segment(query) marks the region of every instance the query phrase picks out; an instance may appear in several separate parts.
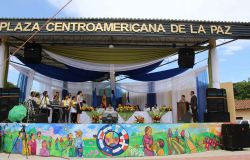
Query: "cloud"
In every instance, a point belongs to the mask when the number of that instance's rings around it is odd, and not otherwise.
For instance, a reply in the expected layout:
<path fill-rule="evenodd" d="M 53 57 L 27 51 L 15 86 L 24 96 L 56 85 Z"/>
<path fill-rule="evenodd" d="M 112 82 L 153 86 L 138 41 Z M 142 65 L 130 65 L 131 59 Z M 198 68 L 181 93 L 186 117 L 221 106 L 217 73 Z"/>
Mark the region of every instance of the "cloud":
<path fill-rule="evenodd" d="M 250 49 L 249 42 L 248 40 L 240 40 L 230 43 L 227 44 L 221 47 L 222 51 L 219 51 L 224 55 L 229 56 L 239 53 L 243 53 L 243 50 Z"/>
<path fill-rule="evenodd" d="M 232 21 L 250 21 L 250 16 L 249 11 L 250 1 L 246 0 L 219 0 L 191 0 L 187 1 L 179 0 L 172 1 L 168 0 L 125 0 L 127 1 L 119 0 L 74 0 L 62 11 L 70 17 L 106 17 L 145 18 L 155 18 L 178 19 L 207 20 Z M 61 7 L 70 0 L 48 0 L 49 3 L 59 9 Z"/>

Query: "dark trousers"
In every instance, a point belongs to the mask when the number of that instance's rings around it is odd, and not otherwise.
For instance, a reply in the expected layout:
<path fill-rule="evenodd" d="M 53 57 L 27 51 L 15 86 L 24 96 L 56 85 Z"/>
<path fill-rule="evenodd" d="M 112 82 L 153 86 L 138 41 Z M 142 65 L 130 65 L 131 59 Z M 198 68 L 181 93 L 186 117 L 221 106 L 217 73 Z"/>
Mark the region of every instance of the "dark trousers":
<path fill-rule="evenodd" d="M 71 113 L 71 123 L 76 123 L 77 119 L 77 113 Z"/>
<path fill-rule="evenodd" d="M 63 117 L 63 122 L 64 122 L 68 123 L 69 121 L 69 110 L 68 110 L 65 108 L 63 108 L 63 114 L 62 119 Z"/>
<path fill-rule="evenodd" d="M 192 106 L 191 108 L 193 116 L 193 122 L 197 122 L 198 121 L 198 117 L 197 108 L 195 110 Z"/>

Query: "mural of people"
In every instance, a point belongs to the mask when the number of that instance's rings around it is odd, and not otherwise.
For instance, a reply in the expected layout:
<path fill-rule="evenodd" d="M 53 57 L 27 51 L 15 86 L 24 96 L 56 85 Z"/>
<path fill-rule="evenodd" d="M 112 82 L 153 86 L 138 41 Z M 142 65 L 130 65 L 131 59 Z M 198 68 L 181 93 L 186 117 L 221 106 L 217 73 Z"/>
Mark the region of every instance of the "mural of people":
<path fill-rule="evenodd" d="M 48 142 L 49 142 L 49 149 L 51 149 L 52 145 L 52 136 L 50 136 L 50 138 Z"/>
<path fill-rule="evenodd" d="M 159 139 L 157 142 L 158 144 L 158 148 L 157 155 L 160 156 L 164 156 L 165 154 L 164 153 L 164 149 L 163 149 L 165 144 L 163 139 Z"/>
<path fill-rule="evenodd" d="M 36 142 L 34 134 L 32 133 L 30 136 L 30 140 L 28 142 L 29 154 L 32 155 L 36 155 Z"/>
<path fill-rule="evenodd" d="M 82 157 L 83 153 L 83 148 L 84 144 L 82 140 L 82 132 L 83 131 L 80 130 L 76 131 L 75 146 L 76 156 L 78 157 Z"/>
<path fill-rule="evenodd" d="M 59 141 L 58 136 L 55 141 L 55 149 L 58 150 L 59 150 Z"/>
<path fill-rule="evenodd" d="M 47 142 L 48 141 L 44 140 L 42 142 L 42 149 L 41 147 L 39 155 L 48 157 L 49 155 L 49 150 L 48 149 Z"/>
<path fill-rule="evenodd" d="M 75 149 L 74 145 L 73 134 L 71 133 L 69 133 L 67 137 L 68 141 L 67 150 L 68 148 L 68 156 L 71 157 L 75 157 Z"/>
<path fill-rule="evenodd" d="M 28 139 L 29 135 L 27 134 L 25 134 L 25 136 L 22 141 L 22 154 L 26 155 L 25 154 L 27 153 L 28 155 L 30 153 L 28 149 Z"/>
<path fill-rule="evenodd" d="M 153 146 L 153 141 L 152 132 L 152 128 L 150 126 L 146 126 L 148 127 L 145 127 L 145 136 L 144 134 L 143 138 L 144 154 L 147 156 L 154 156 L 154 152 L 152 148 Z"/>
<path fill-rule="evenodd" d="M 17 153 L 22 154 L 22 144 L 23 132 L 19 131 L 18 133 L 18 137 L 14 140 L 13 146 L 14 144 L 13 153 Z"/>
<path fill-rule="evenodd" d="M 36 154 L 39 155 L 40 155 L 40 151 L 42 147 L 42 144 L 41 133 L 39 130 L 37 133 L 36 146 Z"/>

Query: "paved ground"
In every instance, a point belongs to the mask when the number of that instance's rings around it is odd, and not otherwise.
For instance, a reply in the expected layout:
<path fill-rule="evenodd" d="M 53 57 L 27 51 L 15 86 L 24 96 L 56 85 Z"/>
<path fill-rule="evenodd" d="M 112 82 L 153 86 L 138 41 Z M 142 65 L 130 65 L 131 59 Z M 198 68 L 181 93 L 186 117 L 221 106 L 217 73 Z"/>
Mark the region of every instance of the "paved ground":
<path fill-rule="evenodd" d="M 215 151 L 211 151 L 199 153 L 191 154 L 176 155 L 161 157 L 150 157 L 132 158 L 112 158 L 112 160 L 137 160 L 250 160 L 250 148 L 246 149 L 242 150 L 244 151 L 233 151 L 235 152 L 221 150 Z M 49 157 L 49 158 L 34 156 L 29 156 L 28 159 L 31 160 L 78 160 L 96 160 L 98 159 L 88 158 L 63 158 Z M 8 159 L 8 154 L 4 153 L 0 153 L 0 160 L 26 160 L 26 157 L 21 155 L 19 155 L 11 154 L 10 159 Z M 108 160 L 108 158 L 101 158 L 97 160 Z"/>

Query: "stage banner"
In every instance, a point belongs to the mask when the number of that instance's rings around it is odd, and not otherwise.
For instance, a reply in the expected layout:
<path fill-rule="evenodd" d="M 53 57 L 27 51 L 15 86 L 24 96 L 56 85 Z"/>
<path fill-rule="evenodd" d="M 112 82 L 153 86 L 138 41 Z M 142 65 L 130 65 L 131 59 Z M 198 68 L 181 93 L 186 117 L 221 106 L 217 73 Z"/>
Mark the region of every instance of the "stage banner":
<path fill-rule="evenodd" d="M 21 124 L 15 123 L 8 124 L 1 123 L 1 149 L 5 152 L 11 152 L 18 154 L 25 154 L 28 152 L 29 155 L 49 156 L 65 157 L 83 157 L 92 158 L 109 157 L 113 156 L 118 157 L 133 157 L 156 156 L 164 156 L 178 154 L 193 153 L 219 149 L 220 140 L 221 124 L 212 123 L 208 124 L 204 123 L 200 124 L 123 124 L 25 124 L 23 130 Z M 22 132 L 25 128 L 26 133 Z"/>

